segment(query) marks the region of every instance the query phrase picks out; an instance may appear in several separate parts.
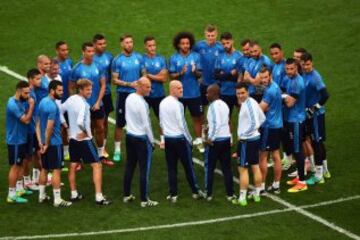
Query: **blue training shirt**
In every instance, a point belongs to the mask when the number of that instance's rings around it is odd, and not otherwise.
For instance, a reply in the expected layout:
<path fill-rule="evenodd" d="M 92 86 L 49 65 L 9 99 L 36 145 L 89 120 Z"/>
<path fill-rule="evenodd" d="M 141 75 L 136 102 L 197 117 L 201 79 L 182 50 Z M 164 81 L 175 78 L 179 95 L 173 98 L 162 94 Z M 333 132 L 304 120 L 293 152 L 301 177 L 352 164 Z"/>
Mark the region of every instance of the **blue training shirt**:
<path fill-rule="evenodd" d="M 10 97 L 7 103 L 6 114 L 6 143 L 9 145 L 16 145 L 25 144 L 27 141 L 27 136 L 29 129 L 28 125 L 20 121 L 21 117 L 25 114 L 27 110 L 25 102 L 19 101 L 21 100 L 16 100 L 15 97 Z"/>
<path fill-rule="evenodd" d="M 97 65 L 102 73 L 104 74 L 106 82 L 106 86 L 105 95 L 111 94 L 111 64 L 113 59 L 113 55 L 110 52 L 106 51 L 105 52 L 99 55 L 97 54 L 95 54 L 93 59 L 97 64 Z"/>
<path fill-rule="evenodd" d="M 282 80 L 286 74 L 285 69 L 285 60 L 283 59 L 278 63 L 274 63 L 272 70 L 272 78 L 275 83 L 280 87 L 281 85 Z"/>
<path fill-rule="evenodd" d="M 50 79 L 45 76 L 47 75 L 45 75 L 41 77 L 41 83 L 40 87 L 36 88 L 35 89 L 35 93 L 36 97 L 39 102 L 48 95 L 49 80 Z"/>
<path fill-rule="evenodd" d="M 319 102 L 321 96 L 320 95 L 320 91 L 326 87 L 320 74 L 314 68 L 314 70 L 308 73 L 303 73 L 302 76 L 304 78 L 305 84 L 306 97 L 306 101 L 305 105 L 307 109 L 313 106 L 317 103 Z M 326 108 L 322 107 L 319 111 L 319 113 L 325 113 L 325 109 Z"/>
<path fill-rule="evenodd" d="M 279 86 L 274 82 L 272 82 L 265 88 L 262 100 L 263 101 L 268 104 L 268 111 L 265 113 L 266 119 L 262 126 L 263 127 L 274 129 L 283 127 L 282 102 L 281 92 Z"/>
<path fill-rule="evenodd" d="M 305 97 L 306 99 L 305 90 L 305 85 L 304 80 L 298 73 L 297 75 L 291 78 L 290 78 L 286 75 L 283 80 L 281 88 L 285 90 L 285 93 L 292 96 L 296 96 L 297 99 L 294 105 L 290 108 L 286 106 L 284 108 L 284 121 L 291 122 L 302 122 L 304 121 L 306 117 L 305 110 Z"/>
<path fill-rule="evenodd" d="M 187 70 L 183 76 L 180 76 L 178 80 L 182 81 L 183 87 L 183 98 L 185 99 L 201 97 L 200 96 L 199 84 L 195 75 L 192 71 L 192 65 L 195 64 L 196 70 L 201 72 L 202 68 L 200 60 L 200 56 L 198 53 L 191 51 L 188 55 L 184 56 L 179 53 L 176 53 L 171 56 L 169 62 L 169 73 L 180 73 L 184 66 L 187 65 Z"/>
<path fill-rule="evenodd" d="M 104 76 L 103 72 L 101 72 L 100 68 L 94 60 L 90 65 L 87 65 L 80 61 L 74 67 L 72 71 L 71 77 L 71 81 L 76 82 L 80 79 L 87 79 L 91 81 L 93 85 L 92 86 L 92 95 L 87 100 L 87 101 L 91 107 L 95 104 L 99 96 L 100 91 L 101 87 L 100 81 Z M 102 106 L 102 101 L 101 104 Z"/>
<path fill-rule="evenodd" d="M 244 69 L 250 74 L 252 78 L 255 78 L 258 73 L 260 72 L 261 68 L 265 65 L 270 71 L 271 73 L 273 66 L 273 64 L 269 57 L 265 56 L 267 55 L 262 54 L 259 58 L 255 59 L 256 58 L 250 58 L 245 65 L 246 68 Z M 250 85 L 249 89 L 249 93 L 250 95 L 256 92 L 255 87 L 256 86 Z"/>
<path fill-rule="evenodd" d="M 141 76 L 142 69 L 144 68 L 143 59 L 142 55 L 136 52 L 133 52 L 128 56 L 123 53 L 120 54 L 116 56 L 113 60 L 111 68 L 112 72 L 119 74 L 119 79 L 126 82 L 133 82 L 138 80 Z M 135 89 L 131 87 L 119 86 L 117 86 L 117 92 L 122 92 L 131 93 L 135 92 Z"/>
<path fill-rule="evenodd" d="M 53 131 L 50 141 L 50 145 L 56 145 L 54 146 L 61 145 L 62 143 L 61 128 L 60 115 L 60 111 L 55 101 L 48 96 L 42 99 L 39 105 L 38 113 L 38 117 L 40 122 L 41 136 L 41 140 L 42 144 L 45 144 L 45 134 L 48 120 L 54 120 L 54 124 Z"/>
<path fill-rule="evenodd" d="M 202 68 L 202 72 L 203 84 L 207 86 L 216 83 L 215 75 L 215 65 L 216 59 L 220 54 L 224 52 L 224 49 L 221 43 L 217 41 L 214 45 L 210 45 L 204 40 L 198 42 L 194 45 L 193 50 L 194 51 L 200 54 L 200 61 Z"/>
<path fill-rule="evenodd" d="M 232 82 L 230 78 L 233 76 L 230 76 L 232 70 L 236 69 L 240 75 L 242 71 L 241 66 L 240 64 L 239 66 L 239 62 L 242 57 L 242 53 L 238 51 L 234 51 L 230 54 L 229 54 L 225 52 L 219 55 L 219 56 L 216 61 L 215 67 L 216 71 L 220 71 L 227 75 L 226 79 L 220 79 L 220 94 L 222 95 L 231 96 L 235 96 L 236 94 L 236 87 L 237 79 L 233 79 Z"/>
<path fill-rule="evenodd" d="M 63 61 L 59 61 L 60 72 L 59 73 L 62 79 L 63 89 L 64 89 L 63 93 L 62 102 L 65 102 L 69 96 L 69 82 L 71 79 L 71 74 L 73 65 L 73 61 L 69 58 L 68 58 Z"/>
<path fill-rule="evenodd" d="M 144 65 L 146 72 L 150 74 L 156 75 L 160 73 L 163 70 L 167 68 L 165 58 L 159 55 L 155 55 L 154 57 L 149 57 L 147 54 L 143 55 Z M 152 81 L 151 84 L 151 92 L 149 96 L 151 98 L 163 97 L 165 95 L 163 83 L 156 81 Z"/>

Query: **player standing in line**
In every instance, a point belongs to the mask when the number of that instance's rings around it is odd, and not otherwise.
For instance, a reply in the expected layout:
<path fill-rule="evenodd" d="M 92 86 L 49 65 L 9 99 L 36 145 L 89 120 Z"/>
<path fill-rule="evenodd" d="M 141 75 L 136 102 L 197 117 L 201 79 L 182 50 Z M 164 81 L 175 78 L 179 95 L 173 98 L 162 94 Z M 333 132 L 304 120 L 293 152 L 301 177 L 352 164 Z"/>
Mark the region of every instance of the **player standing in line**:
<path fill-rule="evenodd" d="M 308 115 L 307 123 L 311 125 L 309 126 L 312 145 L 314 150 L 315 162 L 315 174 L 311 178 L 306 181 L 308 185 L 312 185 L 316 183 L 323 183 L 323 176 L 330 179 L 331 175 L 328 169 L 326 157 L 326 151 L 324 143 L 326 139 L 325 124 L 325 110 L 324 105 L 327 101 L 329 97 L 328 92 L 320 74 L 314 69 L 313 64 L 313 59 L 311 53 L 304 53 L 301 57 L 302 64 L 303 70 L 303 77 L 305 82 L 307 117 Z"/>
<path fill-rule="evenodd" d="M 226 198 L 229 202 L 236 198 L 233 187 L 233 176 L 231 168 L 231 143 L 230 138 L 231 136 L 229 124 L 229 109 L 226 103 L 220 99 L 220 88 L 216 83 L 207 87 L 207 98 L 210 104 L 208 110 L 207 115 L 208 129 L 205 153 L 205 180 L 206 200 L 211 201 L 213 194 L 213 186 L 214 172 L 217 160 L 219 160 L 224 178 L 226 193 Z"/>
<path fill-rule="evenodd" d="M 30 88 L 28 83 L 24 81 L 19 81 L 16 86 L 16 91 L 14 96 L 10 97 L 7 103 L 6 114 L 6 140 L 8 151 L 8 156 L 10 168 L 8 177 L 9 189 L 7 199 L 7 203 L 28 203 L 27 199 L 20 197 L 27 194 L 24 190 L 17 192 L 17 185 L 21 184 L 22 188 L 22 175 L 19 174 L 22 170 L 23 162 L 27 152 L 27 138 L 29 130 L 28 124 L 32 121 L 32 116 L 34 109 L 34 99 L 30 97 Z"/>
<path fill-rule="evenodd" d="M 201 76 L 202 67 L 199 54 L 191 50 L 195 42 L 194 35 L 189 32 L 178 32 L 173 39 L 173 46 L 177 52 L 170 57 L 169 66 L 170 77 L 173 79 L 177 79 L 181 81 L 183 86 L 183 96 L 180 100 L 186 109 L 188 106 L 193 122 L 194 130 L 196 138 L 193 143 L 202 154 L 205 151 L 201 136 L 202 135 L 203 113 L 203 108 L 201 100 L 200 90 L 198 80 Z"/>
<path fill-rule="evenodd" d="M 63 85 L 63 97 L 61 101 L 62 103 L 66 101 L 70 94 L 69 93 L 69 82 L 70 80 L 73 63 L 72 59 L 69 56 L 69 49 L 67 43 L 63 41 L 60 41 L 55 44 L 56 58 L 56 59 L 59 63 L 60 68 L 59 69 L 59 73 L 61 77 Z M 64 160 L 68 161 L 70 160 L 69 153 L 69 147 L 67 130 L 66 129 L 62 129 L 63 146 L 64 150 Z M 64 115 L 64 116 L 67 122 L 67 115 Z"/>
<path fill-rule="evenodd" d="M 261 195 L 265 192 L 265 186 L 268 168 L 267 163 L 269 152 L 271 153 L 274 161 L 274 180 L 271 186 L 268 187 L 267 191 L 277 194 L 280 194 L 281 167 L 280 146 L 280 142 L 283 125 L 282 104 L 281 91 L 279 86 L 272 80 L 272 75 L 268 69 L 264 67 L 260 72 L 261 83 L 265 86 L 263 97 L 259 107 L 265 112 L 266 120 L 262 125 L 260 129 L 261 136 L 260 147 L 260 169 L 262 174 Z"/>
<path fill-rule="evenodd" d="M 113 161 L 106 159 L 104 155 L 104 123 L 105 113 L 103 104 L 102 99 L 105 93 L 106 83 L 106 79 L 98 64 L 94 60 L 95 50 L 92 42 L 87 42 L 82 45 L 82 52 L 83 56 L 82 60 L 75 65 L 72 72 L 71 79 L 71 89 L 74 89 L 76 84 L 77 80 L 82 79 L 87 79 L 93 82 L 92 89 L 92 93 L 91 97 L 86 100 L 90 104 L 91 110 L 91 128 L 94 133 L 95 138 L 99 157 L 103 164 L 110 166 L 114 165 Z"/>
<path fill-rule="evenodd" d="M 295 60 L 292 57 L 286 60 L 285 70 L 286 68 L 286 75 L 282 82 L 281 88 L 283 92 L 282 96 L 285 106 L 283 110 L 284 112 L 284 127 L 287 134 L 287 140 L 291 154 L 295 157 L 298 172 L 298 176 L 286 183 L 294 186 L 287 190 L 291 193 L 307 190 L 307 187 L 304 176 L 305 175 L 304 168 L 304 157 L 302 145 L 304 128 L 304 123 L 306 118 L 305 113 L 305 84 L 303 78 L 298 74 Z"/>
<path fill-rule="evenodd" d="M 149 189 L 150 181 L 149 181 L 152 158 L 152 154 L 154 147 L 154 141 L 149 112 L 149 107 L 144 98 L 144 96 L 149 96 L 151 89 L 151 82 L 147 77 L 142 77 L 137 81 L 136 92 L 129 95 L 126 100 L 125 105 L 126 111 L 125 116 L 127 124 L 126 145 L 127 158 L 124 177 L 124 195 L 123 202 L 126 203 L 134 200 L 135 198 L 131 193 L 131 183 L 137 163 L 139 163 L 140 175 L 140 191 L 141 207 L 152 207 L 158 205 L 158 202 L 150 200 L 149 195 Z"/>
<path fill-rule="evenodd" d="M 271 71 L 272 71 L 272 67 L 273 63 L 271 61 L 267 56 L 262 53 L 262 50 L 260 46 L 257 41 L 251 41 L 250 44 L 250 49 L 251 59 L 249 60 L 245 70 L 244 77 L 245 82 L 250 83 L 249 90 L 249 94 L 258 102 L 260 102 L 262 98 L 262 93 L 263 89 L 260 83 L 260 79 L 258 74 L 261 69 L 264 65 Z"/>
<path fill-rule="evenodd" d="M 144 72 L 143 65 L 143 59 L 142 55 L 134 51 L 134 45 L 133 38 L 130 34 L 125 34 L 120 37 L 120 41 L 122 52 L 113 59 L 111 70 L 112 70 L 112 78 L 113 84 L 117 86 L 116 114 L 116 124 L 113 161 L 121 161 L 121 142 L 123 129 L 126 125 L 125 114 L 125 101 L 129 94 L 135 92 L 136 82 L 141 77 Z"/>
<path fill-rule="evenodd" d="M 237 132 L 238 138 L 238 150 L 237 148 L 239 163 L 239 168 L 238 166 L 240 187 L 239 199 L 234 199 L 232 204 L 239 204 L 242 206 L 247 206 L 247 193 L 249 182 L 249 177 L 248 168 L 251 167 L 253 174 L 255 188 L 255 192 L 252 196 L 255 202 L 260 202 L 260 196 L 262 176 L 259 166 L 260 135 L 259 130 L 260 127 L 265 120 L 265 116 L 258 103 L 253 98 L 249 97 L 248 84 L 244 83 L 238 83 L 236 87 L 236 94 L 241 106 L 238 119 L 238 128 Z"/>
<path fill-rule="evenodd" d="M 144 62 L 144 66 L 146 77 L 151 80 L 151 91 L 149 96 L 145 97 L 145 99 L 149 105 L 149 107 L 153 109 L 155 115 L 159 120 L 159 107 L 160 103 L 164 98 L 165 94 L 163 85 L 166 81 L 168 77 L 168 73 L 166 63 L 166 61 L 164 57 L 156 53 L 156 43 L 155 38 L 151 36 L 144 37 L 144 44 L 146 52 L 143 56 Z M 164 137 L 160 127 L 160 138 L 161 142 L 160 147 L 164 149 Z"/>
<path fill-rule="evenodd" d="M 61 81 L 51 81 L 49 85 L 49 92 L 48 97 L 43 98 L 39 104 L 38 115 L 36 126 L 37 137 L 40 145 L 40 149 L 42 165 L 39 182 L 39 202 L 41 203 L 50 200 L 50 197 L 46 195 L 45 189 L 47 180 L 47 172 L 52 171 L 52 181 L 54 199 L 53 204 L 56 207 L 67 207 L 71 206 L 71 202 L 66 201 L 61 198 L 61 169 L 64 163 L 63 155 L 60 116 L 60 110 L 55 100 L 62 100 L 63 89 Z"/>
<path fill-rule="evenodd" d="M 50 71 L 51 60 L 48 56 L 44 55 L 40 55 L 37 59 L 37 68 L 40 72 L 42 76 L 41 77 L 41 86 L 35 90 L 36 96 L 39 103 L 44 97 L 47 97 L 48 93 L 49 80 L 44 76 Z"/>
<path fill-rule="evenodd" d="M 249 39 L 243 39 L 240 43 L 243 56 L 242 61 L 240 63 L 241 67 L 243 70 L 247 69 L 247 67 L 248 63 L 251 58 L 250 48 L 250 44 L 251 40 Z"/>
<path fill-rule="evenodd" d="M 179 159 L 184 167 L 186 178 L 192 191 L 192 198 L 197 199 L 203 198 L 205 195 L 199 188 L 197 182 L 193 165 L 192 156 L 192 138 L 189 132 L 185 118 L 184 106 L 179 100 L 183 95 L 183 90 L 182 83 L 177 80 L 172 80 L 169 87 L 170 93 L 160 104 L 160 124 L 164 134 L 165 142 L 165 154 L 167 165 L 168 174 L 169 194 L 166 199 L 173 203 L 177 202 L 178 197 L 177 180 L 177 163 Z"/>
<path fill-rule="evenodd" d="M 215 76 L 220 86 L 220 98 L 226 103 L 229 108 L 229 120 L 230 130 L 232 125 L 231 120 L 234 106 L 238 106 L 238 102 L 236 96 L 236 85 L 242 76 L 242 67 L 239 68 L 239 60 L 241 62 L 242 54 L 234 48 L 233 43 L 233 38 L 231 32 L 225 32 L 220 35 L 220 40 L 224 48 L 225 52 L 220 54 L 216 60 L 215 67 Z M 232 142 L 232 135 L 231 137 L 231 144 Z"/>
<path fill-rule="evenodd" d="M 27 73 L 27 78 L 29 83 L 30 91 L 30 96 L 34 101 L 34 108 L 31 121 L 29 124 L 29 128 L 28 141 L 27 139 L 28 146 L 26 158 L 23 165 L 24 185 L 25 189 L 34 190 L 38 190 L 38 180 L 36 183 L 31 181 L 30 172 L 30 162 L 33 161 L 34 167 L 37 171 L 33 171 L 33 178 L 39 179 L 34 174 L 40 174 L 41 165 L 40 162 L 40 154 L 39 150 L 40 150 L 36 135 L 35 126 L 37 114 L 37 111 L 39 103 L 36 98 L 35 89 L 41 86 L 41 74 L 38 69 L 34 69 L 30 69 Z"/>
<path fill-rule="evenodd" d="M 200 54 L 200 60 L 202 68 L 202 80 L 200 83 L 200 88 L 201 98 L 203 106 L 208 105 L 208 101 L 206 97 L 207 87 L 212 84 L 216 83 L 215 74 L 215 63 L 216 59 L 220 54 L 224 52 L 223 45 L 219 42 L 217 40 L 218 31 L 216 26 L 211 24 L 206 26 L 205 31 L 204 29 L 205 40 L 198 41 L 193 47 L 193 51 L 194 51 Z"/>
<path fill-rule="evenodd" d="M 94 60 L 97 64 L 101 72 L 103 72 L 105 77 L 106 83 L 105 93 L 103 99 L 102 98 L 104 109 L 105 114 L 104 123 L 104 157 L 107 158 L 110 156 L 106 150 L 106 146 L 108 134 L 108 118 L 110 113 L 114 110 L 111 91 L 111 64 L 113 59 L 113 55 L 108 51 L 106 51 L 107 43 L 105 37 L 101 34 L 95 34 L 93 38 L 93 42 L 95 50 Z"/>
<path fill-rule="evenodd" d="M 78 93 L 71 96 L 61 105 L 61 113 L 67 112 L 69 117 L 70 142 L 69 145 L 70 156 L 71 161 L 69 175 L 69 182 L 71 193 L 70 201 L 74 202 L 84 198 L 82 194 L 77 191 L 76 182 L 76 168 L 78 163 L 82 161 L 91 165 L 93 172 L 93 181 L 95 188 L 95 202 L 99 205 L 108 205 L 112 203 L 104 197 L 102 193 L 102 165 L 94 144 L 92 136 L 90 118 L 91 120 L 90 106 L 86 100 L 92 96 L 92 81 L 85 79 L 79 79 L 76 84 L 77 91 Z"/>

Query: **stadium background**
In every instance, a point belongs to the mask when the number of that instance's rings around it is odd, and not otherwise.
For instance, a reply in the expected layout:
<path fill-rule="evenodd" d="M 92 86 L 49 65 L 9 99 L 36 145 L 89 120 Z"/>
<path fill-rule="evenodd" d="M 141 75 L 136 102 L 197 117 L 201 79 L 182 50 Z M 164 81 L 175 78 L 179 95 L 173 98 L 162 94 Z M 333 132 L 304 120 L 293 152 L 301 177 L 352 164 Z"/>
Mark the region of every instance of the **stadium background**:
<path fill-rule="evenodd" d="M 291 56 L 293 49 L 303 46 L 314 55 L 315 66 L 323 76 L 331 96 L 327 106 L 327 145 L 329 166 L 333 177 L 324 185 L 312 187 L 308 191 L 297 194 L 287 194 L 283 183 L 282 199 L 297 206 L 360 195 L 358 170 L 360 166 L 358 159 L 360 153 L 358 139 L 360 131 L 358 107 L 360 103 L 358 77 L 360 73 L 358 64 L 360 32 L 360 3 L 356 0 L 345 1 L 325 0 L 309 2 L 281 0 L 261 1 L 183 1 L 179 0 L 167 1 L 162 0 L 146 1 L 46 1 L 42 0 L 28 1 L 10 1 L 0 0 L 0 64 L 22 75 L 35 64 L 36 57 L 40 54 L 54 55 L 54 43 L 59 40 L 66 40 L 70 47 L 70 56 L 76 61 L 81 55 L 80 47 L 83 42 L 90 40 L 95 33 L 102 33 L 106 36 L 109 50 L 115 55 L 119 53 L 119 36 L 123 33 L 130 33 L 134 35 L 136 51 L 143 52 L 143 36 L 150 34 L 156 36 L 159 53 L 168 57 L 173 53 L 172 38 L 177 31 L 186 30 L 194 32 L 197 40 L 203 39 L 203 27 L 209 23 L 217 24 L 219 31 L 232 31 L 238 50 L 240 40 L 246 37 L 258 40 L 263 47 L 264 53 L 268 54 L 268 46 L 273 42 L 279 42 L 283 47 L 287 56 Z M 104 167 L 104 193 L 115 203 L 109 207 L 95 207 L 89 166 L 78 175 L 79 189 L 87 198 L 68 209 L 56 209 L 49 205 L 37 204 L 37 194 L 29 197 L 30 203 L 25 205 L 9 205 L 5 203 L 7 191 L 7 153 L 5 141 L 5 109 L 7 100 L 13 93 L 17 81 L 12 77 L 0 71 L 0 163 L 0 236 L 30 235 L 101 231 L 105 230 L 124 229 L 194 221 L 248 214 L 249 218 L 216 223 L 165 229 L 102 235 L 103 239 L 220 239 L 228 238 L 257 239 L 346 239 L 346 236 L 295 211 L 288 211 L 275 214 L 257 216 L 253 214 L 285 208 L 282 204 L 266 198 L 259 204 L 250 204 L 245 208 L 233 206 L 224 200 L 223 179 L 218 174 L 215 179 L 215 199 L 211 202 L 193 201 L 181 167 L 179 169 L 179 202 L 173 206 L 164 199 L 167 194 L 167 176 L 164 153 L 157 148 L 154 153 L 151 175 L 151 198 L 161 202 L 157 208 L 141 209 L 138 201 L 126 205 L 122 203 L 122 179 L 124 171 L 124 160 L 114 168 Z M 359 236 L 360 200 L 353 200 L 306 210 Z M 67 198 L 69 194 L 66 174 L 63 174 L 63 195 Z M 203 187 L 203 171 L 201 166 L 196 165 L 197 178 Z M 138 197 L 138 179 L 136 175 L 133 181 L 133 191 Z M 112 153 L 112 125 L 108 151 Z M 153 129 L 158 137 L 156 121 L 153 121 Z M 194 150 L 194 156 L 202 161 L 202 156 Z M 92 239 L 100 236 L 86 236 L 77 238 Z"/>

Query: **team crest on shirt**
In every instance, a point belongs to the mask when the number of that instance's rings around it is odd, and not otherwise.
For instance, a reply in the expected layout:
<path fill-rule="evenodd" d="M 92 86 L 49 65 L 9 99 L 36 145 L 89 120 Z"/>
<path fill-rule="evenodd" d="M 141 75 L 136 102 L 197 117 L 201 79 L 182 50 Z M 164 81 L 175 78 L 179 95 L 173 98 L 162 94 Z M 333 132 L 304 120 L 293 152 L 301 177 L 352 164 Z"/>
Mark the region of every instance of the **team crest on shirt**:
<path fill-rule="evenodd" d="M 214 53 L 215 56 L 217 57 L 219 54 L 220 53 L 216 50 Z"/>
<path fill-rule="evenodd" d="M 234 58 L 232 61 L 232 64 L 236 64 L 236 60 Z"/>
<path fill-rule="evenodd" d="M 136 65 L 139 65 L 139 62 L 136 58 L 134 62 Z"/>
<path fill-rule="evenodd" d="M 177 61 L 176 64 L 177 66 L 181 66 L 181 62 L 179 61 Z"/>
<path fill-rule="evenodd" d="M 155 67 L 158 68 L 160 67 L 160 63 L 159 62 L 155 62 Z"/>

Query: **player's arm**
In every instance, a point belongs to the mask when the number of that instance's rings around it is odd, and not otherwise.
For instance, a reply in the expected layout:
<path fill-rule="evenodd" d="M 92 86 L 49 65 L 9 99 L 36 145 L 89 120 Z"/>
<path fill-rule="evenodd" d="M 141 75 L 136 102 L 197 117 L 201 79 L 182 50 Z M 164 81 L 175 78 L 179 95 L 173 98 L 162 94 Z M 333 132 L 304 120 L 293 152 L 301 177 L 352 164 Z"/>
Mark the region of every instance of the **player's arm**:
<path fill-rule="evenodd" d="M 162 69 L 158 74 L 146 74 L 147 77 L 151 80 L 156 81 L 162 83 L 166 82 L 166 81 L 168 77 L 168 71 L 166 69 Z"/>
<path fill-rule="evenodd" d="M 268 103 L 263 100 L 259 103 L 259 106 L 263 112 L 267 112 L 269 110 L 269 106 Z"/>
<path fill-rule="evenodd" d="M 29 107 L 29 109 L 20 117 L 20 121 L 25 124 L 29 124 L 32 118 L 33 110 L 34 110 L 35 102 L 33 98 L 29 97 L 28 101 Z"/>
<path fill-rule="evenodd" d="M 322 108 L 325 104 L 327 101 L 329 97 L 329 94 L 326 88 L 325 87 L 319 90 L 320 98 L 318 102 L 308 109 L 307 110 L 310 115 L 310 116 L 315 112 Z"/>
<path fill-rule="evenodd" d="M 48 119 L 47 122 L 47 124 L 45 132 L 45 141 L 42 149 L 41 152 L 44 153 L 47 151 L 48 147 L 50 144 L 51 137 L 53 133 L 53 130 L 55 121 L 52 119 Z"/>
<path fill-rule="evenodd" d="M 37 139 L 41 150 L 42 147 L 41 134 L 40 124 L 40 120 L 38 119 L 37 119 L 35 125 L 36 123 L 36 129 L 35 127 L 36 135 Z"/>
<path fill-rule="evenodd" d="M 149 141 L 153 144 L 154 142 L 153 132 L 152 132 L 150 119 L 147 111 L 145 107 L 139 106 L 138 107 L 139 111 L 139 116 L 144 125 L 145 131 Z"/>
<path fill-rule="evenodd" d="M 253 78 L 249 72 L 247 71 L 245 71 L 244 75 L 244 79 L 246 83 L 247 82 L 253 85 L 259 85 L 260 83 L 260 78 L 258 73 L 254 78 Z"/>
<path fill-rule="evenodd" d="M 98 110 L 100 109 L 100 105 L 103 98 L 105 94 L 106 86 L 106 80 L 105 76 L 102 76 L 100 80 L 100 88 L 99 95 L 97 100 L 92 108 L 94 110 Z"/>

